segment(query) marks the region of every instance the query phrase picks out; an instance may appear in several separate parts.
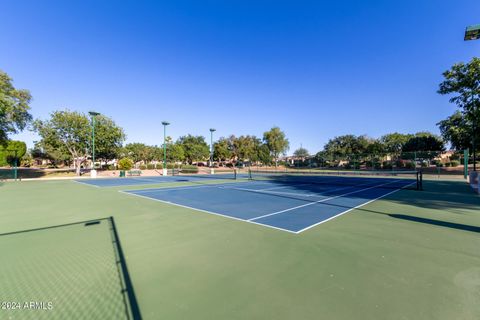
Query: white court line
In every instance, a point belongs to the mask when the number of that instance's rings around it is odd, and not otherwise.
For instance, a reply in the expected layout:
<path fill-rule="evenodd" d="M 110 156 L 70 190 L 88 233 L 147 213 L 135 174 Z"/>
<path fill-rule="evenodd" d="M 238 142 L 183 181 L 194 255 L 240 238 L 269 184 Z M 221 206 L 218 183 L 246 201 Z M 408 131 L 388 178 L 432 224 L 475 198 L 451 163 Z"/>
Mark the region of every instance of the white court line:
<path fill-rule="evenodd" d="M 293 186 L 291 185 L 288 186 L 274 187 L 262 189 L 255 189 L 259 191 L 264 191 L 275 190 L 285 188 L 290 188 Z M 295 187 L 303 186 L 312 185 L 311 183 L 308 184 L 304 183 L 306 184 L 292 185 Z"/>
<path fill-rule="evenodd" d="M 125 178 L 129 180 L 128 183 L 124 184 L 125 183 L 113 185 L 98 185 L 94 183 L 90 183 L 81 181 L 73 180 L 74 182 L 99 188 L 111 188 L 116 187 L 131 186 L 144 185 L 146 184 L 131 183 L 131 180 L 135 180 L 139 181 L 150 182 L 147 184 L 156 184 L 168 182 L 170 181 L 161 181 L 161 182 L 154 180 L 150 180 L 143 178 Z M 98 180 L 93 180 L 96 181 L 118 181 L 116 180 L 121 178 L 103 178 Z M 126 180 L 122 180 L 120 181 L 124 181 Z"/>
<path fill-rule="evenodd" d="M 353 191 L 339 195 L 327 198 L 313 202 L 286 209 L 268 214 L 249 219 L 249 221 L 252 221 L 271 216 L 290 211 L 298 209 L 304 207 L 309 206 L 320 203 L 337 198 L 348 195 L 365 191 L 371 189 L 394 183 L 403 180 L 395 180 L 397 181 L 393 181 L 386 183 L 382 184 L 373 186 L 371 187 Z"/>
<path fill-rule="evenodd" d="M 123 191 L 118 191 L 118 192 L 133 196 L 140 197 L 146 199 L 155 201 L 167 204 L 185 208 L 210 214 L 219 216 L 235 220 L 262 226 L 278 230 L 285 231 L 290 233 L 297 234 L 297 232 L 290 230 L 265 224 L 260 223 L 227 215 L 210 211 L 192 207 L 187 206 L 178 204 L 173 202 L 166 201 L 149 197 Z"/>
<path fill-rule="evenodd" d="M 72 181 L 83 185 L 87 185 L 93 187 L 100 188 L 100 186 L 93 184 L 88 183 L 75 180 L 72 180 Z"/>
<path fill-rule="evenodd" d="M 361 204 L 354 207 L 346 210 L 335 215 L 329 218 L 309 226 L 296 232 L 296 234 L 298 234 L 302 232 L 312 228 L 326 222 L 338 217 L 351 211 L 355 209 L 357 209 L 370 203 L 382 198 L 399 191 L 411 185 L 416 184 L 416 182 L 412 182 L 412 183 L 405 186 L 401 188 L 397 189 L 373 199 Z"/>
<path fill-rule="evenodd" d="M 221 188 L 224 189 L 234 190 L 245 191 L 255 193 L 265 194 L 272 195 L 288 195 L 292 196 L 311 197 L 318 197 L 322 196 L 321 194 L 305 193 L 282 192 L 272 191 L 266 191 L 262 189 L 260 189 L 238 188 L 233 187 L 231 188 Z M 337 189 L 332 189 L 335 190 Z"/>

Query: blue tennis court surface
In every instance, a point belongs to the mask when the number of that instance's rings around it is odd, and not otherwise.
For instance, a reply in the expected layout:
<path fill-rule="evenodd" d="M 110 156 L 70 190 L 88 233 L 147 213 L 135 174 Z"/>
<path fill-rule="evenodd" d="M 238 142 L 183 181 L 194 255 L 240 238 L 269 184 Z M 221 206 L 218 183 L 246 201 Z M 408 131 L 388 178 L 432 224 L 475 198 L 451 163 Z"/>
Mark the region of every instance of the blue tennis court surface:
<path fill-rule="evenodd" d="M 251 181 L 223 184 L 190 186 L 171 188 L 162 188 L 122 191 L 129 194 L 185 207 L 273 228 L 295 233 L 299 233 L 374 200 L 378 199 L 412 184 L 412 180 L 396 179 L 365 179 L 355 181 L 355 185 L 342 185 L 306 183 L 288 183 L 276 181 Z"/>
<path fill-rule="evenodd" d="M 108 178 L 86 179 L 81 179 L 75 180 L 76 182 L 98 187 L 106 187 L 129 186 L 142 185 L 164 183 L 186 182 L 190 182 L 201 181 L 208 179 L 212 180 L 219 179 L 219 180 L 226 179 L 234 179 L 234 173 L 226 173 L 224 174 L 215 174 L 211 175 L 207 174 L 168 176 L 152 176 L 138 177 L 116 178 Z"/>

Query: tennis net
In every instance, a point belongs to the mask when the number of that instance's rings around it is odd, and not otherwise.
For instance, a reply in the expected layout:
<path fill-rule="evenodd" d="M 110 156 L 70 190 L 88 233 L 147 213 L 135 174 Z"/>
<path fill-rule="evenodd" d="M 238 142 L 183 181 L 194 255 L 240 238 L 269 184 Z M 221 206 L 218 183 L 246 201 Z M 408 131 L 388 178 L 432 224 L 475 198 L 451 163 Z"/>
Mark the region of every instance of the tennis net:
<path fill-rule="evenodd" d="M 194 178 L 215 179 L 237 179 L 237 172 L 234 170 L 215 170 L 214 173 L 211 173 L 210 169 L 198 170 L 199 169 L 194 170 L 186 169 L 176 169 L 173 171 L 173 175 L 178 176 L 182 176 L 190 178 Z"/>
<path fill-rule="evenodd" d="M 257 181 L 273 181 L 284 184 L 309 184 L 332 185 L 358 186 L 367 187 L 373 186 L 378 188 L 422 190 L 423 186 L 423 180 L 421 171 L 337 171 L 317 170 L 249 170 L 249 179 Z"/>

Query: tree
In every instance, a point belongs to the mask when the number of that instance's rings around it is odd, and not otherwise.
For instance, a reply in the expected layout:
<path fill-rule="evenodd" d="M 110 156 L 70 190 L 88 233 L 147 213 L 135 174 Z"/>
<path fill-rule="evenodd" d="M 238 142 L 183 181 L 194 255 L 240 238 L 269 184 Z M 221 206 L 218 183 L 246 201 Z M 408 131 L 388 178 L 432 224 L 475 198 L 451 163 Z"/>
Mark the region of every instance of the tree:
<path fill-rule="evenodd" d="M 386 134 L 380 138 L 380 142 L 384 145 L 384 148 L 386 152 L 394 155 L 399 155 L 402 151 L 403 148 L 405 144 L 413 135 L 409 134 L 403 134 L 395 132 L 395 133 Z"/>
<path fill-rule="evenodd" d="M 443 75 L 445 79 L 439 86 L 438 93 L 443 95 L 448 94 L 454 94 L 454 96 L 450 98 L 450 102 L 455 103 L 469 119 L 476 118 L 480 115 L 480 58 L 475 57 L 468 63 L 462 63 L 454 64 L 451 69 L 444 72 Z"/>
<path fill-rule="evenodd" d="M 214 147 L 213 158 L 217 160 L 218 161 L 226 161 L 231 159 L 232 157 L 232 153 L 229 147 L 229 141 L 227 138 L 221 137 L 218 141 L 214 143 Z"/>
<path fill-rule="evenodd" d="M 25 143 L 21 141 L 7 141 L 4 145 L 0 145 L 0 166 L 10 165 L 11 166 L 16 166 L 20 165 L 20 160 L 26 153 L 27 149 Z"/>
<path fill-rule="evenodd" d="M 257 152 L 256 150 L 258 161 L 259 161 L 265 165 L 271 165 L 272 161 L 272 157 L 269 149 L 267 145 L 265 144 L 261 144 L 257 146 Z"/>
<path fill-rule="evenodd" d="M 71 160 L 71 156 L 67 148 L 60 144 L 56 144 L 51 141 L 50 143 L 44 143 L 45 141 L 42 140 L 35 142 L 33 150 L 31 152 L 33 158 L 38 158 L 47 160 L 56 167 L 58 164 L 63 163 L 69 165 Z"/>
<path fill-rule="evenodd" d="M 268 151 L 268 147 L 262 143 L 261 139 L 256 137 L 257 136 L 252 136 L 253 152 L 249 157 L 249 159 L 252 163 L 256 163 L 260 161 L 262 162 L 263 157 L 262 152 L 262 146 L 265 146 L 267 152 L 265 156 L 269 157 L 268 163 L 272 162 L 271 161 L 271 157 L 269 155 Z"/>
<path fill-rule="evenodd" d="M 95 149 L 96 157 L 99 159 L 111 160 L 112 159 L 118 158 L 122 147 L 122 144 L 125 140 L 126 136 L 122 128 L 116 125 L 114 121 L 108 117 L 101 115 L 97 115 L 95 122 Z"/>
<path fill-rule="evenodd" d="M 153 150 L 148 146 L 142 143 L 129 143 L 127 144 L 126 144 L 123 151 L 123 155 L 128 157 L 132 159 L 135 163 L 142 161 L 147 162 L 153 157 Z M 163 158 L 163 150 L 162 152 L 162 160 Z"/>
<path fill-rule="evenodd" d="M 371 141 L 365 136 L 344 135 L 342 136 L 335 137 L 332 139 L 330 139 L 324 147 L 325 153 L 335 156 L 337 158 L 346 159 L 363 154 L 367 153 L 367 148 Z"/>
<path fill-rule="evenodd" d="M 65 149 L 70 154 L 70 158 L 73 162 L 75 166 L 77 175 L 80 175 L 80 170 L 81 166 L 86 160 L 91 150 L 91 124 L 89 119 L 86 115 L 72 111 L 66 110 L 64 111 L 56 111 L 51 114 L 50 119 L 45 121 L 37 120 L 34 123 L 34 127 L 41 138 L 39 145 L 47 149 L 52 150 L 59 148 L 64 153 Z M 119 146 L 126 139 L 122 129 L 116 126 L 112 120 L 101 119 L 105 116 L 97 116 L 96 130 L 95 141 L 95 147 L 103 152 L 108 153 L 110 148 Z"/>
<path fill-rule="evenodd" d="M 331 161 L 332 160 L 330 155 L 329 155 L 323 150 L 318 152 L 317 152 L 314 157 L 314 160 L 317 166 L 323 167 L 327 166 L 327 161 Z"/>
<path fill-rule="evenodd" d="M 443 95 L 448 94 L 453 94 L 449 101 L 456 104 L 464 116 L 470 130 L 474 160 L 474 170 L 476 170 L 475 157 L 476 149 L 477 131 L 480 121 L 480 58 L 474 57 L 470 62 L 454 64 L 451 68 L 443 73 L 445 80 L 440 84 L 438 93 Z"/>
<path fill-rule="evenodd" d="M 441 138 L 437 136 L 427 132 L 419 132 L 414 136 L 409 139 L 405 144 L 402 150 L 404 152 L 429 151 L 445 151 L 444 143 Z"/>
<path fill-rule="evenodd" d="M 184 150 L 185 158 L 188 162 L 190 164 L 197 161 L 202 161 L 209 158 L 210 153 L 209 148 L 206 142 L 204 137 L 200 136 L 195 136 L 188 134 L 190 135 L 180 137 L 177 141 L 178 144 L 182 146 L 183 150 Z"/>
<path fill-rule="evenodd" d="M 234 135 L 230 135 L 227 140 L 228 145 L 228 149 L 230 152 L 230 160 L 233 162 L 234 166 L 236 162 L 239 158 L 239 146 L 237 137 Z"/>
<path fill-rule="evenodd" d="M 444 143 L 441 138 L 437 136 L 427 132 L 419 132 L 409 139 L 405 144 L 401 152 L 405 153 L 402 158 L 408 159 L 421 158 L 428 159 L 432 159 L 436 157 L 445 150 Z"/>
<path fill-rule="evenodd" d="M 370 155 L 380 155 L 384 154 L 386 150 L 385 146 L 381 141 L 377 140 L 372 140 L 369 144 L 366 149 L 366 152 Z"/>
<path fill-rule="evenodd" d="M 278 158 L 280 154 L 284 154 L 289 148 L 289 142 L 285 135 L 285 132 L 281 131 L 279 127 L 273 127 L 268 131 L 263 134 L 263 140 L 269 149 L 270 153 L 273 157 L 275 162 L 275 166 L 279 165 L 278 164 Z"/>
<path fill-rule="evenodd" d="M 308 150 L 302 147 L 300 147 L 294 151 L 294 156 L 298 158 L 305 158 L 309 157 L 309 153 Z"/>
<path fill-rule="evenodd" d="M 20 89 L 16 89 L 12 84 L 12 79 L 4 72 L 0 70 L 0 144 L 4 144 L 8 139 L 8 134 L 17 133 L 25 128 L 32 119 L 32 117 L 28 112 L 30 108 L 31 96 L 28 90 Z"/>
<path fill-rule="evenodd" d="M 236 148 L 239 160 L 244 161 L 248 160 L 251 161 L 255 161 L 256 157 L 256 147 L 259 142 L 259 140 L 254 136 L 247 135 L 245 136 L 242 135 L 235 140 Z"/>
<path fill-rule="evenodd" d="M 458 109 L 455 113 L 446 119 L 441 121 L 437 124 L 440 130 L 442 136 L 444 140 L 449 142 L 452 148 L 456 150 L 472 149 L 472 130 L 464 116 Z M 477 130 L 476 135 L 480 137 L 480 125 L 476 126 Z"/>
<path fill-rule="evenodd" d="M 185 152 L 182 145 L 178 143 L 169 143 L 171 144 L 167 144 L 167 160 L 170 162 L 174 162 L 178 161 L 183 162 L 185 159 Z"/>

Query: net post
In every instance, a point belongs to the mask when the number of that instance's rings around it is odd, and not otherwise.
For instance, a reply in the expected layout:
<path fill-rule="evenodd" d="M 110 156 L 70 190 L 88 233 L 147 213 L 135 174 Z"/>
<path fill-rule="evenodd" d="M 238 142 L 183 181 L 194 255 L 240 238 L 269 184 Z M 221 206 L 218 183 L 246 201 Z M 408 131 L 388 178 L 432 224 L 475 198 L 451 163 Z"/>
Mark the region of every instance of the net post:
<path fill-rule="evenodd" d="M 416 190 L 419 190 L 419 172 L 416 172 Z"/>
<path fill-rule="evenodd" d="M 417 190 L 423 190 L 423 175 L 422 171 L 417 171 L 416 174 Z"/>
<path fill-rule="evenodd" d="M 413 159 L 414 170 L 416 170 L 417 166 L 417 153 L 415 150 L 414 155 L 414 161 Z"/>

